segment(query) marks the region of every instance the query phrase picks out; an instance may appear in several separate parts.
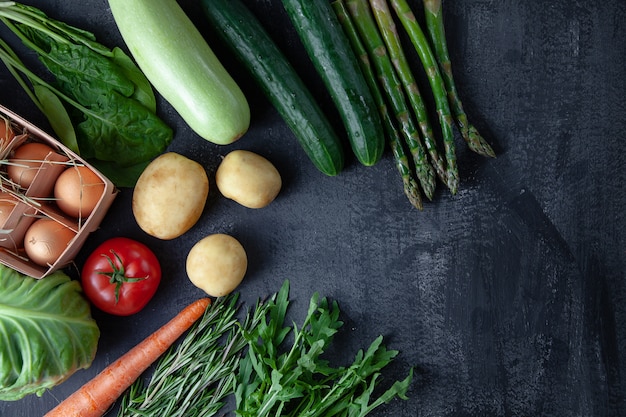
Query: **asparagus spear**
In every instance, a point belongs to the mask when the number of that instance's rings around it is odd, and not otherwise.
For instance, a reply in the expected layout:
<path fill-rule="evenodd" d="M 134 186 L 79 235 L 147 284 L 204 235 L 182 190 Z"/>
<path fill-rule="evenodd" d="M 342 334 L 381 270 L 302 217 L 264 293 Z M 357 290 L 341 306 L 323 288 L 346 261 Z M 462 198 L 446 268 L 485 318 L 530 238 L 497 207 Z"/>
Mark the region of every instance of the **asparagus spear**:
<path fill-rule="evenodd" d="M 476 128 L 469 122 L 458 93 L 453 76 L 451 62 L 448 51 L 443 20 L 442 4 L 442 0 L 423 0 L 425 15 L 426 27 L 428 31 L 447 91 L 448 98 L 452 108 L 453 113 L 461 134 L 471 150 L 481 155 L 489 157 L 495 157 L 495 153 Z"/>
<path fill-rule="evenodd" d="M 436 179 L 434 170 L 428 159 L 413 119 L 400 82 L 392 64 L 366 0 L 346 0 L 346 6 L 352 19 L 373 63 L 374 69 L 399 124 L 404 138 L 411 154 L 415 167 L 415 171 L 423 191 L 427 198 L 432 199 L 434 192 Z"/>
<path fill-rule="evenodd" d="M 391 122 L 391 118 L 388 116 L 384 126 L 388 134 L 389 140 L 389 144 L 395 159 L 397 168 L 401 175 L 403 183 L 403 189 L 406 196 L 412 205 L 419 210 L 423 209 L 422 199 L 418 184 L 414 177 L 410 167 L 408 158 L 403 148 L 401 138 L 396 128 Z"/>
<path fill-rule="evenodd" d="M 405 194 L 412 205 L 421 210 L 423 207 L 421 194 L 419 187 L 411 169 L 408 158 L 402 145 L 402 140 L 390 114 L 379 86 L 367 52 L 351 19 L 345 4 L 342 0 L 335 0 L 332 4 L 334 10 L 356 54 L 359 58 L 359 63 L 377 106 L 379 111 L 390 147 L 394 156 L 395 163 L 403 182 L 403 189 Z"/>
<path fill-rule="evenodd" d="M 391 5 L 412 42 L 426 72 L 433 94 L 439 119 L 444 144 L 447 166 L 447 170 L 448 186 L 452 193 L 456 194 L 458 187 L 459 179 L 458 168 L 456 162 L 456 147 L 454 139 L 453 125 L 454 123 L 447 97 L 446 88 L 435 57 L 425 36 L 412 10 L 405 0 L 391 0 Z"/>
<path fill-rule="evenodd" d="M 439 154 L 435 138 L 423 98 L 420 92 L 419 88 L 404 52 L 397 29 L 386 0 L 369 0 L 370 6 L 377 23 L 395 69 L 403 85 L 409 101 L 413 109 L 419 125 L 426 148 L 428 151 L 435 170 L 445 185 L 447 182 L 444 163 Z"/>

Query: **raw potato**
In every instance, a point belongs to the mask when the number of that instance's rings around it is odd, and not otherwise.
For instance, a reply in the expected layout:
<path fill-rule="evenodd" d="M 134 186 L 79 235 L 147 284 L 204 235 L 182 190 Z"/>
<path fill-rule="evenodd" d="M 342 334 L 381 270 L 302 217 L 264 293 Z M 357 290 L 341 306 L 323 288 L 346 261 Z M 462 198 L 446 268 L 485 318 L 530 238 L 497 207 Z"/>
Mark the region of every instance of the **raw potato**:
<path fill-rule="evenodd" d="M 187 275 L 193 284 L 211 296 L 216 297 L 224 296 L 230 293 L 240 284 L 244 277 L 247 269 L 247 256 L 243 247 L 234 237 L 224 234 L 213 234 L 202 239 L 194 245 L 187 256 L 186 265 Z"/>
<path fill-rule="evenodd" d="M 262 156 L 246 150 L 236 150 L 228 153 L 219 166 L 216 173 L 216 184 L 221 194 L 225 197 L 231 199 L 248 208 L 263 208 L 272 202 L 278 194 L 282 186 L 281 176 L 272 163 Z"/>
<path fill-rule="evenodd" d="M 189 230 L 199 219 L 203 211 L 209 191 L 209 183 L 205 169 L 200 164 L 174 152 L 168 152 L 160 156 L 151 162 L 141 175 L 137 182 L 133 192 L 132 207 L 133 213 L 140 228 L 150 235 L 165 240 L 174 239 Z"/>

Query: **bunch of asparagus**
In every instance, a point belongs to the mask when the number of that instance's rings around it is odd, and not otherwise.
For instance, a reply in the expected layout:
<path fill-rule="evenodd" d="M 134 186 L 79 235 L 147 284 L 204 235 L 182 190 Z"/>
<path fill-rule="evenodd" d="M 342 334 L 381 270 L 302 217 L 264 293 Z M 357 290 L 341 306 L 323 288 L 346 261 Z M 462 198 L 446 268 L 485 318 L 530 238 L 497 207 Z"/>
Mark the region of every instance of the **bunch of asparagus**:
<path fill-rule="evenodd" d="M 495 157 L 493 149 L 468 120 L 455 86 L 443 23 L 442 0 L 423 0 L 423 4 L 427 34 L 423 30 L 407 0 L 360 0 L 333 0 L 333 7 L 356 54 L 360 59 L 361 68 L 368 82 L 384 124 L 388 141 L 403 181 L 404 192 L 413 206 L 419 209 L 423 209 L 423 196 L 432 201 L 438 178 L 454 194 L 458 192 L 459 178 L 456 156 L 454 129 L 455 122 L 469 149 L 481 155 Z M 426 105 L 400 38 L 391 9 L 405 30 L 423 66 L 435 103 L 442 146 L 438 146 L 438 139 L 430 122 Z M 443 156 L 439 153 L 443 146 Z"/>

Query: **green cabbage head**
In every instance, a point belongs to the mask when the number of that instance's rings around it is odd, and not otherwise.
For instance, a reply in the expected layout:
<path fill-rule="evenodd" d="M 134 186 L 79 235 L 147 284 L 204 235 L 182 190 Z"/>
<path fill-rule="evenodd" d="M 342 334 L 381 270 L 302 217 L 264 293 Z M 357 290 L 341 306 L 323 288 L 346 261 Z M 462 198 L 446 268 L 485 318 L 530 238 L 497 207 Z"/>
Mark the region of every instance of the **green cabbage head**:
<path fill-rule="evenodd" d="M 71 279 L 64 273 L 59 271 L 39 280 L 25 276 L 8 267 L 0 265 L 0 401 L 13 401 L 34 393 L 40 396 L 48 389 L 62 382 L 76 371 L 90 366 L 95 355 L 100 332 L 96 323 L 91 316 L 90 305 L 83 296 L 79 282 Z"/>

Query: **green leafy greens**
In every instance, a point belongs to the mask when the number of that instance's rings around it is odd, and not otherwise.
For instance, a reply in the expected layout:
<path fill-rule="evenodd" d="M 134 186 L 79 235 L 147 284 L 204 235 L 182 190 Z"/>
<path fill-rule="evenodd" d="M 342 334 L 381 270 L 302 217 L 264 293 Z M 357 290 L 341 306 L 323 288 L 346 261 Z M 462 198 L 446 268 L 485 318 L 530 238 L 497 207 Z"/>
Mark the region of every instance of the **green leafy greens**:
<path fill-rule="evenodd" d="M 40 60 L 54 78 L 54 83 L 48 83 L 26 67 L 6 41 L 0 39 L 0 58 L 34 102 L 47 117 L 52 128 L 64 144 L 90 162 L 111 179 L 116 185 L 132 187 L 147 164 L 156 156 L 163 152 L 172 140 L 173 132 L 156 114 L 156 100 L 150 83 L 130 58 L 119 48 L 110 49 L 98 43 L 92 33 L 50 18 L 36 8 L 13 2 L 0 1 L 0 20 L 30 49 L 36 52 Z"/>
<path fill-rule="evenodd" d="M 255 314 L 264 316 L 260 324 L 249 331 L 244 331 L 244 336 L 248 341 L 249 349 L 240 364 L 236 391 L 237 415 L 243 417 L 285 416 L 302 417 L 325 416 L 365 416 L 378 406 L 388 402 L 397 396 L 406 400 L 406 393 L 412 380 L 412 369 L 404 380 L 396 382 L 379 397 L 374 398 L 374 391 L 379 381 L 380 371 L 392 361 L 399 351 L 387 350 L 382 344 L 382 335 L 375 339 L 367 350 L 358 352 L 352 365 L 348 367 L 333 367 L 322 355 L 343 323 L 339 319 L 340 311 L 337 302 L 330 302 L 325 298 L 320 299 L 317 293 L 312 296 L 306 317 L 301 326 L 284 327 L 289 302 L 288 297 L 289 285 L 286 280 L 278 294 L 262 305 L 258 306 Z M 290 334 L 293 340 L 289 348 L 282 350 L 288 344 Z"/>
<path fill-rule="evenodd" d="M 238 320 L 235 316 L 238 310 L 236 295 L 216 299 L 200 321 L 196 323 L 179 344 L 173 347 L 158 362 L 148 384 L 144 385 L 141 379 L 137 380 L 122 399 L 118 417 L 153 416 L 157 415 L 172 417 L 207 417 L 215 415 L 224 406 L 226 398 L 233 393 L 236 371 L 242 349 L 247 345 L 241 334 Z M 254 322 L 248 320 L 240 326 L 247 328 L 254 326 Z"/>
<path fill-rule="evenodd" d="M 39 280 L 25 276 L 8 267 L 0 265 L 0 401 L 13 401 L 33 393 L 39 396 L 46 390 L 62 382 L 76 371 L 90 366 L 94 358 L 100 333 L 96 323 L 92 318 L 89 304 L 82 294 L 80 284 L 59 271 Z"/>
<path fill-rule="evenodd" d="M 284 326 L 289 305 L 289 282 L 285 281 L 279 292 L 264 302 L 259 301 L 253 310 L 247 312 L 245 320 L 241 322 L 235 318 L 236 295 L 217 299 L 200 323 L 159 361 L 147 386 L 138 380 L 123 399 L 118 417 L 133 417 L 153 415 L 208 417 L 218 415 L 228 397 L 234 395 L 237 416 L 299 416 L 350 417 L 365 416 L 377 407 L 397 397 L 404 399 L 413 376 L 413 370 L 403 381 L 398 381 L 379 395 L 375 391 L 380 381 L 381 372 L 399 353 L 382 346 L 382 337 L 376 338 L 366 351 L 358 351 L 351 366 L 334 368 L 322 355 L 341 326 L 338 304 L 313 294 L 302 326 Z"/>

